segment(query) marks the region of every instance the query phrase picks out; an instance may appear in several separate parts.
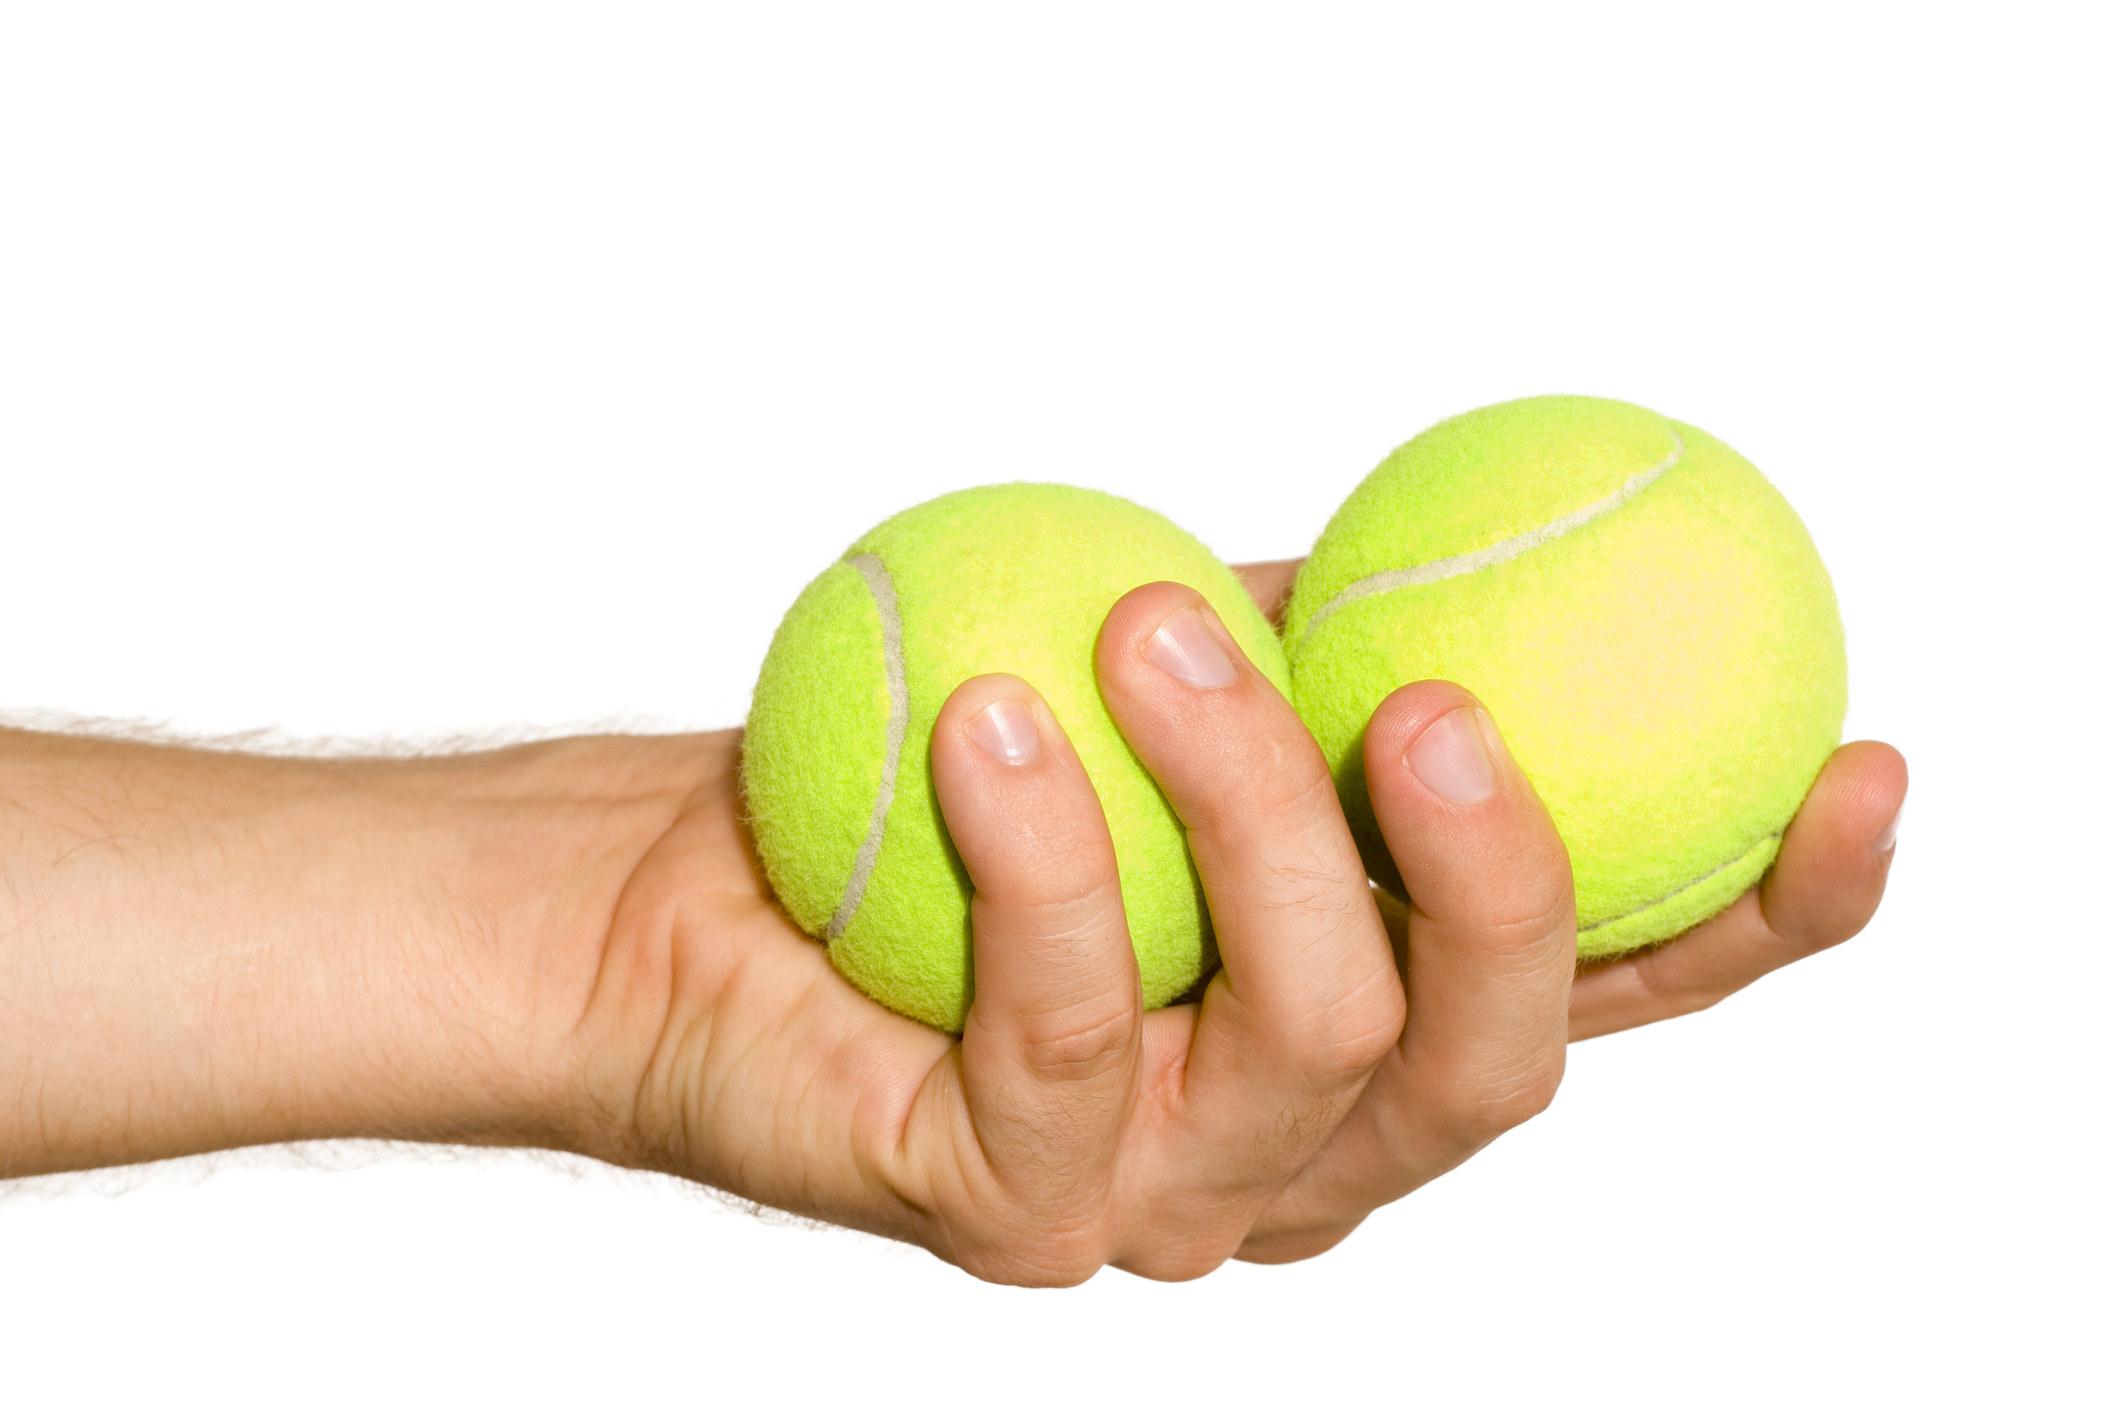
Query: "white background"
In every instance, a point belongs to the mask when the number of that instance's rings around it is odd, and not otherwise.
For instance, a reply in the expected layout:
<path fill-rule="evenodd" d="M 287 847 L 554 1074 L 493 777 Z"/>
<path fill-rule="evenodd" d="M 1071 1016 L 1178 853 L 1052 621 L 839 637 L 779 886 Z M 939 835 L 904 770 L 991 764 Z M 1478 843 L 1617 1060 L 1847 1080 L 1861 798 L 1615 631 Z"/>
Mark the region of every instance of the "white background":
<path fill-rule="evenodd" d="M 736 724 L 781 607 L 872 521 L 947 488 L 1020 477 L 1093 484 L 1169 512 L 1231 559 L 1295 555 L 1381 454 L 1441 416 L 1514 395 L 1573 390 L 1630 398 L 1708 428 L 1757 462 L 1807 519 L 1840 589 L 1852 655 L 1849 733 L 1897 742 L 1915 778 L 1890 897 L 1864 937 L 1694 1018 L 1579 1047 L 1555 1108 L 1312 1263 L 1162 1287 L 1111 1272 L 1074 1292 L 1001 1291 L 874 1239 L 759 1220 L 691 1188 L 546 1157 L 310 1148 L 23 1184 L 0 1191 L 0 1401 L 68 1402 L 988 1405 L 2084 1405 L 2118 1394 L 2117 921 L 2119 375 L 2118 48 L 2097 7 L 1563 7 L 1319 8 L 760 6 L 749 16 L 638 6 L 9 6 L 0 11 L 0 706 L 151 722 L 179 731 L 394 740 Z"/>

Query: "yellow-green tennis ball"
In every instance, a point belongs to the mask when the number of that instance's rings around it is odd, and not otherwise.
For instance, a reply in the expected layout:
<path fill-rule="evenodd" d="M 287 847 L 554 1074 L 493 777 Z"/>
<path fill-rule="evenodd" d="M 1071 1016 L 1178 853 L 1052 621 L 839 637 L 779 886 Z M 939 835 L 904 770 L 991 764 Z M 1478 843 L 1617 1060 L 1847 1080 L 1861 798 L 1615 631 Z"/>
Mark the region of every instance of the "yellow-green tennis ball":
<path fill-rule="evenodd" d="M 858 988 L 896 1011 L 950 1033 L 961 1029 L 971 998 L 970 882 L 952 845 L 933 790 L 929 760 L 932 726 L 947 696 L 969 677 L 1002 671 L 1018 675 L 1040 691 L 1080 757 L 1106 813 L 1147 1007 L 1167 1004 L 1190 989 L 1214 962 L 1213 933 L 1182 830 L 1159 789 L 1116 730 L 1094 680 L 1094 647 L 1106 614 L 1124 593 L 1151 581 L 1177 581 L 1200 591 L 1253 662 L 1288 694 L 1288 673 L 1276 635 L 1232 572 L 1198 541 L 1161 516 L 1105 493 L 1057 485 L 1013 484 L 956 492 L 900 513 L 872 530 L 806 588 L 781 623 L 760 674 L 743 743 L 743 787 L 758 851 L 777 895 L 798 926 L 827 943 L 833 965 Z"/>
<path fill-rule="evenodd" d="M 1433 677 L 1461 682 L 1483 701 L 1554 819 L 1573 863 L 1582 958 L 1606 957 L 1671 937 L 1717 913 L 1757 882 L 1776 856 L 1783 832 L 1839 738 L 1846 700 L 1843 635 L 1829 578 L 1802 524 L 1778 492 L 1736 452 L 1701 431 L 1623 402 L 1561 395 L 1496 404 L 1443 422 L 1392 453 L 1336 513 L 1297 579 L 1284 623 L 1297 707 L 1326 752 L 1366 861 L 1383 885 L 1404 890 L 1371 813 L 1362 766 L 1362 734 L 1375 707 L 1400 684 Z"/>

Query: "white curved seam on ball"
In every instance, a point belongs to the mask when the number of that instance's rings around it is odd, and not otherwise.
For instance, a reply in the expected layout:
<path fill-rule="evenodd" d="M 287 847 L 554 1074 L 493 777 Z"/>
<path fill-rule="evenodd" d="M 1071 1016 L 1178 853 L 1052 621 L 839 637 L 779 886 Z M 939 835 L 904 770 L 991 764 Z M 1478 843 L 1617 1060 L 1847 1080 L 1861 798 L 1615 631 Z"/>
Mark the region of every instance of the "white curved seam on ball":
<path fill-rule="evenodd" d="M 1685 448 L 1681 435 L 1670 428 L 1674 446 L 1666 459 L 1630 477 L 1613 493 L 1549 523 L 1470 552 L 1409 567 L 1382 571 L 1351 583 L 1331 599 L 1312 617 L 1298 643 L 1302 649 L 1332 614 L 1359 600 L 1407 587 L 1420 586 L 1485 570 L 1509 561 L 1537 547 L 1561 537 L 1623 506 L 1680 462 Z"/>
<path fill-rule="evenodd" d="M 1756 840 L 1734 857 L 1652 901 L 1580 929 L 1579 934 L 1585 936 L 1616 925 L 1663 905 L 1744 862 L 1752 853 L 1766 842 L 1781 841 L 1783 830 L 1781 829 Z"/>
<path fill-rule="evenodd" d="M 867 833 L 856 857 L 841 903 L 828 924 L 824 939 L 831 942 L 843 933 L 858 911 L 881 851 L 887 819 L 895 796 L 896 782 L 909 716 L 902 633 L 895 584 L 879 556 L 865 553 L 851 555 L 847 561 L 863 577 L 876 607 L 881 626 L 887 687 L 890 702 L 881 779 Z"/>

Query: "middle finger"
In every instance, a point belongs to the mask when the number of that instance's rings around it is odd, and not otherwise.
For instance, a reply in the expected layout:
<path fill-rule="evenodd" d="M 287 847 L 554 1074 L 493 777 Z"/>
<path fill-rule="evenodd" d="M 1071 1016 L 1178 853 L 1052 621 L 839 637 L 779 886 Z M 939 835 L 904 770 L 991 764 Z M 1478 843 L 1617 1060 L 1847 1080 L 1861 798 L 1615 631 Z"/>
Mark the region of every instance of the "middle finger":
<path fill-rule="evenodd" d="M 1319 748 L 1278 688 L 1250 663 L 1202 597 L 1180 585 L 1161 582 L 1125 595 L 1109 615 L 1096 652 L 1102 690 L 1117 725 L 1185 827 L 1224 963 L 1205 990 L 1183 1065 L 1170 1074 L 1167 1095 L 1179 1108 L 1187 1149 L 1170 1152 L 1173 1177 L 1194 1193 L 1221 1186 L 1235 1198 L 1274 1191 L 1325 1142 L 1403 1028 L 1404 1000 L 1390 945 Z"/>

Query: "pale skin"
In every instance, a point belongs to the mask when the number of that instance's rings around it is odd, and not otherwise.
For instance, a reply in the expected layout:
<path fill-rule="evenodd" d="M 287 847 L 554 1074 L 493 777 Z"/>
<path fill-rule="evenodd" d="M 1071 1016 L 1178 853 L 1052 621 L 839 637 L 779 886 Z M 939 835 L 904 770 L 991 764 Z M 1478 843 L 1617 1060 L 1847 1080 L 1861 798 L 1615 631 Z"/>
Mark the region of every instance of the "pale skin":
<path fill-rule="evenodd" d="M 1030 686 L 1006 675 L 969 680 L 949 700 L 931 737 L 937 793 L 975 885 L 975 1003 L 961 1040 L 893 1015 L 849 987 L 777 908 L 753 861 L 735 786 L 740 735 L 578 738 L 479 754 L 411 760 L 300 760 L 0 731 L 0 1175 L 16 1176 L 309 1138 L 372 1137 L 557 1148 L 697 1179 L 761 1203 L 916 1243 L 988 1280 L 1044 1285 L 1077 1283 L 1109 1264 L 1163 1279 L 1198 1277 L 1232 1257 L 1275 1262 L 1312 1256 L 1549 1103 L 1570 1042 L 1695 1011 L 1864 927 L 1884 888 L 1907 772 L 1889 745 L 1846 744 L 1822 771 L 1766 881 L 1714 920 L 1660 949 L 1579 971 L 1569 871 L 1552 825 L 1478 701 L 1443 681 L 1404 686 L 1373 717 L 1364 755 L 1376 811 L 1412 895 L 1405 910 L 1368 886 L 1316 746 L 1191 590 L 1153 583 L 1124 597 L 1107 620 L 1096 658 L 1109 709 L 1186 824 L 1224 957 L 1198 1002 L 1143 1014 L 1104 821 L 1067 740 Z M 1295 564 L 1241 569 L 1265 610 L 1281 605 Z"/>

